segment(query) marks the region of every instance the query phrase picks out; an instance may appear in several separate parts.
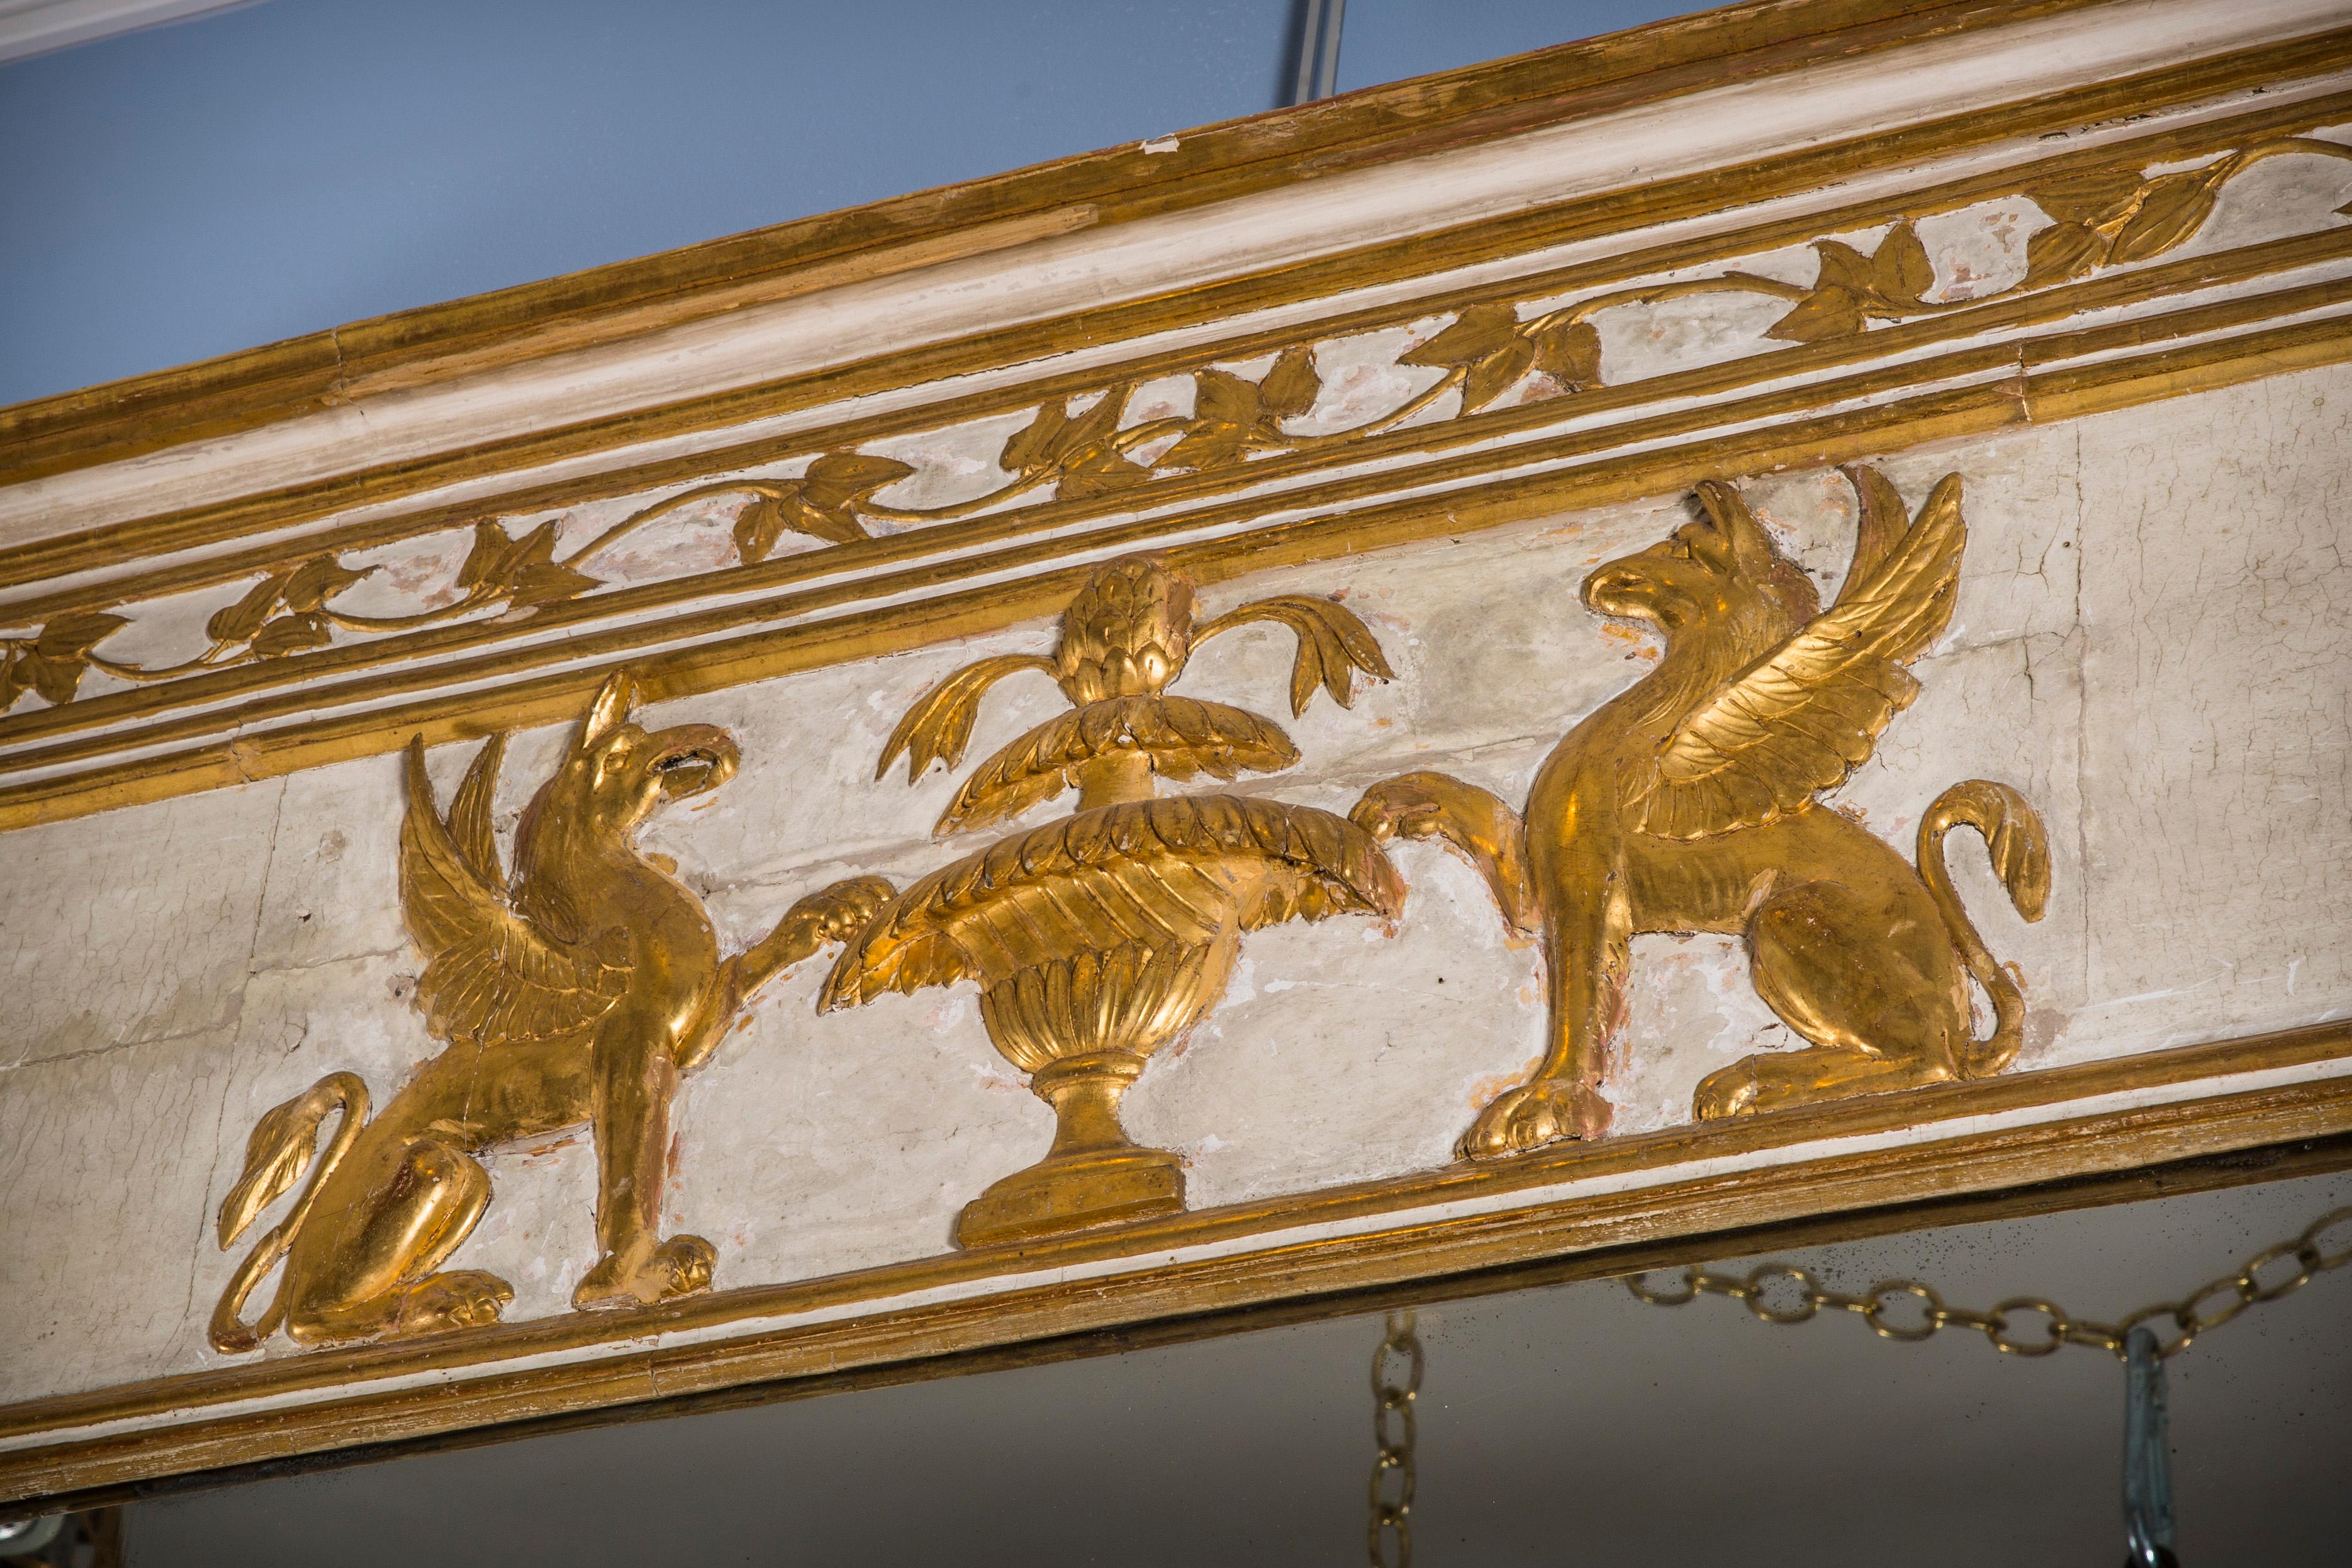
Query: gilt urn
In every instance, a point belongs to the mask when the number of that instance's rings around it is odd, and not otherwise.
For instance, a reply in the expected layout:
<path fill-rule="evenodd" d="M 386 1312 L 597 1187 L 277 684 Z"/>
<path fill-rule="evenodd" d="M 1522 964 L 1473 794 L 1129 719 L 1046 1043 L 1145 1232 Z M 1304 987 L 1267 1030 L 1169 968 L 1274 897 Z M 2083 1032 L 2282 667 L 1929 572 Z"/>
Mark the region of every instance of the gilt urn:
<path fill-rule="evenodd" d="M 934 761 L 960 763 L 984 690 L 997 679 L 1026 669 L 1049 674 L 1073 706 L 983 760 L 957 792 L 937 826 L 941 838 L 990 828 L 1076 790 L 1073 813 L 1001 838 L 908 885 L 840 955 L 823 989 L 821 1010 L 857 1005 L 885 993 L 975 983 L 989 1039 L 1055 1112 L 1055 1138 L 1044 1159 L 995 1183 L 962 1209 L 954 1235 L 961 1247 L 1019 1242 L 1184 1208 L 1183 1160 L 1172 1152 L 1139 1145 L 1121 1124 L 1119 1102 L 1150 1058 L 1207 1016 L 1225 990 L 1244 932 L 1286 921 L 1352 913 L 1393 918 L 1403 889 L 1375 840 L 1343 816 L 1265 797 L 1214 791 L 1162 795 L 1160 783 L 1276 772 L 1299 756 L 1279 724 L 1245 710 L 1170 693 L 1197 642 L 1237 625 L 1272 620 L 1298 637 L 1291 703 L 1300 712 L 1318 685 L 1347 704 L 1358 669 L 1383 679 L 1391 672 L 1368 628 L 1338 602 L 1300 595 L 1259 601 L 1196 628 L 1191 584 L 1152 557 L 1128 557 L 1097 568 L 1065 611 L 1052 656 L 1010 655 L 967 667 L 917 702 L 886 744 L 877 775 L 906 752 L 913 780 Z"/>

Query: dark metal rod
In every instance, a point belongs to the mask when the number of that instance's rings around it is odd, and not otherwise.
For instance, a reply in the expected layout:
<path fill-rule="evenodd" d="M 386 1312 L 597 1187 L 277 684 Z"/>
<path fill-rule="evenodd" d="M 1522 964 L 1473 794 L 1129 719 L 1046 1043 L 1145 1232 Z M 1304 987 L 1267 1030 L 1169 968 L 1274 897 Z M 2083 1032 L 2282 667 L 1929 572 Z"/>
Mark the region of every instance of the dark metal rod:
<path fill-rule="evenodd" d="M 2168 1423 L 2165 1371 L 2154 1333 L 2144 1326 L 2132 1329 L 2126 1340 L 2126 1397 L 2123 1496 L 2128 1553 L 2126 1568 L 2176 1568 L 2175 1541 L 2169 1467 Z"/>
<path fill-rule="evenodd" d="M 1336 89 L 1345 0 L 1303 0 L 1295 82 L 1292 101 L 1295 105 L 1334 95 Z"/>

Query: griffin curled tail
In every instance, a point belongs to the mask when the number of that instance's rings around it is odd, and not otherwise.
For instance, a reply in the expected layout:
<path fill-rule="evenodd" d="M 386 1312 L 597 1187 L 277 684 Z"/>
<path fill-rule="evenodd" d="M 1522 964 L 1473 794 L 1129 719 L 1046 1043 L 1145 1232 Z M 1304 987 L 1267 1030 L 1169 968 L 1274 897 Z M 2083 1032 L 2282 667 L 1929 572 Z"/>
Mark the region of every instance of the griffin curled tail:
<path fill-rule="evenodd" d="M 285 1220 L 268 1232 L 238 1268 L 216 1306 L 208 1327 L 211 1344 L 225 1354 L 255 1350 L 275 1331 L 286 1314 L 283 1288 L 257 1321 L 248 1326 L 239 1316 L 249 1293 L 284 1258 L 328 1176 L 348 1152 L 370 1112 L 370 1096 L 363 1081 L 352 1072 L 335 1072 L 265 1115 L 250 1135 L 244 1173 L 223 1203 L 218 1217 L 218 1239 L 224 1250 L 233 1244 L 260 1213 L 310 1170 L 310 1179 Z M 319 1130 L 328 1115 L 341 1110 L 338 1130 L 323 1154 L 313 1160 Z"/>
<path fill-rule="evenodd" d="M 1993 959 L 1965 911 L 1951 883 L 1944 854 L 1944 838 L 1956 825 L 1974 827 L 1985 839 L 1993 868 L 2021 915 L 2031 922 L 2042 918 L 2051 884 L 2051 865 L 2045 828 L 2031 805 L 2012 787 L 1982 780 L 1967 780 L 1938 795 L 1921 820 L 1916 840 L 1916 865 L 1920 874 L 1969 972 L 1991 997 L 1996 1027 L 1988 1039 L 1971 1042 L 1958 1064 L 1964 1078 L 1976 1079 L 1996 1074 L 2011 1064 L 2022 1045 L 2023 997 L 2016 980 Z"/>

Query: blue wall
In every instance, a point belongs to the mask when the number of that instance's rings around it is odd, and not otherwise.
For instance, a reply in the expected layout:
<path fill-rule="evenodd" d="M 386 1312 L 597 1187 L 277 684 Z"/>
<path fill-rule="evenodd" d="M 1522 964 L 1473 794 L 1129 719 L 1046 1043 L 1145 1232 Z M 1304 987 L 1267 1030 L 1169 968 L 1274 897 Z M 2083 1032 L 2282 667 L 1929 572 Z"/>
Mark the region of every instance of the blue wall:
<path fill-rule="evenodd" d="M 1273 107 L 1286 86 L 1290 0 L 336 0 L 271 1 L 0 67 L 0 405 L 391 312 Z M 1340 86 L 1361 87 L 1615 29 L 1691 7 L 1649 0 L 1349 0 Z"/>

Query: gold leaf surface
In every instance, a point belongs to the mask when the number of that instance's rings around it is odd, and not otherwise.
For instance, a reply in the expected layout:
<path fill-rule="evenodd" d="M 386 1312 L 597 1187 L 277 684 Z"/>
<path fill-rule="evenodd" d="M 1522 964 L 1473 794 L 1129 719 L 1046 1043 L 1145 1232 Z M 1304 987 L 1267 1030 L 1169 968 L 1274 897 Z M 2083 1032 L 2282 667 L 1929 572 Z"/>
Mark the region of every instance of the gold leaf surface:
<path fill-rule="evenodd" d="M 914 882 L 885 908 L 837 959 L 819 1000 L 821 1012 L 860 1004 L 889 991 L 907 992 L 969 978 L 993 983 L 1024 968 L 1129 944 L 1206 943 L 1231 920 L 1246 931 L 1285 920 L 1355 911 L 1393 916 L 1402 907 L 1404 888 L 1375 841 L 1356 825 L 1318 809 L 1257 798 L 1212 794 L 1121 804 L 1087 811 L 1004 839 Z"/>
<path fill-rule="evenodd" d="M 1055 717 L 1024 733 L 982 763 L 944 811 L 936 831 L 943 836 L 995 823 L 1063 793 L 1084 764 L 1115 751 L 1133 750 L 1149 759 L 1153 773 L 1178 781 L 1202 773 L 1226 781 L 1246 773 L 1276 772 L 1297 763 L 1297 750 L 1278 726 L 1262 717 L 1228 705 L 1163 694 L 1140 694 L 1103 699 Z"/>

